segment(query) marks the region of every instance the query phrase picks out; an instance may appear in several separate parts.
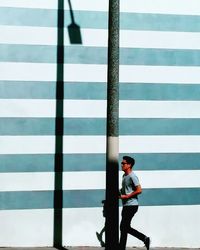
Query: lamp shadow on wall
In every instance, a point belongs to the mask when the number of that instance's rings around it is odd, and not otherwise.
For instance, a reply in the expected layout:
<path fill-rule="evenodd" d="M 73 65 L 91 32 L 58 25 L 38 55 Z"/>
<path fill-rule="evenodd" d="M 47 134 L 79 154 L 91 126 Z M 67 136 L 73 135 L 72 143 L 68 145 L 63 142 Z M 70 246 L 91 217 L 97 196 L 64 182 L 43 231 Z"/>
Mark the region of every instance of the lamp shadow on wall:
<path fill-rule="evenodd" d="M 74 19 L 74 16 L 71 3 L 71 0 L 68 0 L 69 7 L 71 20 L 71 24 L 69 26 L 68 24 L 68 29 L 69 39 L 71 44 L 82 44 L 82 39 L 81 35 L 80 26 L 77 24 L 76 23 Z"/>
<path fill-rule="evenodd" d="M 54 210 L 53 240 L 53 246 L 60 250 L 65 249 L 62 245 L 63 240 L 62 236 L 63 232 L 63 147 L 64 125 L 64 62 L 65 62 L 64 58 L 65 56 L 64 51 L 65 47 L 64 40 L 65 22 L 64 17 L 65 13 L 64 6 L 64 0 L 58 0 L 57 25 L 57 67 L 56 90 L 56 106 L 55 129 L 55 147 L 54 170 L 55 174 L 54 181 L 54 198 L 53 202 Z M 70 0 L 68 0 L 70 12 L 71 20 L 72 23 L 68 26 L 69 38 L 71 44 L 78 44 L 82 43 L 80 28 L 75 22 L 71 4 Z"/>

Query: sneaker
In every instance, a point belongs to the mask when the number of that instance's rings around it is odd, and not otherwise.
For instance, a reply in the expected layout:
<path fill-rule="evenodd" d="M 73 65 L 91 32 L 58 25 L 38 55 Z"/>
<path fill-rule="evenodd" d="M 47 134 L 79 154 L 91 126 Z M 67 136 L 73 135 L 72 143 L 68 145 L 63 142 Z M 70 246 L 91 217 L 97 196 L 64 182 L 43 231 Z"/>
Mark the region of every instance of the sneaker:
<path fill-rule="evenodd" d="M 148 237 L 146 237 L 144 243 L 146 247 L 147 250 L 151 249 L 150 248 L 150 238 Z"/>

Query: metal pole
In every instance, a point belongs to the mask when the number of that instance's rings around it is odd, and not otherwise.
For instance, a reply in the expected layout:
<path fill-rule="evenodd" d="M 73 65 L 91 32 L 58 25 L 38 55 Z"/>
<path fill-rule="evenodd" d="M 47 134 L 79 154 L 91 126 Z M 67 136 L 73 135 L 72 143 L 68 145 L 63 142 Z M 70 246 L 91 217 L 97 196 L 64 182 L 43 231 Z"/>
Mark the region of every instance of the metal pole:
<path fill-rule="evenodd" d="M 105 249 L 108 250 L 118 249 L 119 233 L 118 191 L 118 156 L 119 152 L 118 148 L 119 122 L 119 0 L 109 0 L 109 16 L 108 39 L 108 64 L 107 87 L 107 128 L 106 169 L 106 206 L 105 204 L 106 212 L 106 220 L 105 227 L 106 225 L 105 240 L 106 245 Z"/>
<path fill-rule="evenodd" d="M 58 29 L 57 34 L 57 68 L 56 91 L 56 108 L 55 131 L 55 179 L 54 202 L 54 215 L 53 238 L 53 246 L 58 248 L 62 248 L 62 236 L 63 214 L 63 192 L 62 188 L 63 180 L 63 145 L 64 123 L 63 113 L 64 107 L 64 0 L 59 0 L 58 3 L 57 26 Z"/>

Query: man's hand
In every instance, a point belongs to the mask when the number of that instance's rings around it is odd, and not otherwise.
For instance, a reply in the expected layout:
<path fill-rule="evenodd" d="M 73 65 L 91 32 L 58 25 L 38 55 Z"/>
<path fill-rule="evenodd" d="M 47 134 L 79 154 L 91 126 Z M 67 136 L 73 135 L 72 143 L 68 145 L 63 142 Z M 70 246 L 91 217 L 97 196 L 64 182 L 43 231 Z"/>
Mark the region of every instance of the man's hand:
<path fill-rule="evenodd" d="M 125 195 L 121 195 L 120 194 L 119 199 L 125 200 L 123 199 L 129 199 L 133 197 L 135 197 L 140 194 L 142 193 L 142 189 L 140 185 L 138 185 L 137 187 L 136 185 L 136 190 L 129 194 Z"/>
<path fill-rule="evenodd" d="M 119 199 L 123 199 L 121 200 L 125 199 L 128 199 L 128 195 L 121 195 L 120 194 Z"/>

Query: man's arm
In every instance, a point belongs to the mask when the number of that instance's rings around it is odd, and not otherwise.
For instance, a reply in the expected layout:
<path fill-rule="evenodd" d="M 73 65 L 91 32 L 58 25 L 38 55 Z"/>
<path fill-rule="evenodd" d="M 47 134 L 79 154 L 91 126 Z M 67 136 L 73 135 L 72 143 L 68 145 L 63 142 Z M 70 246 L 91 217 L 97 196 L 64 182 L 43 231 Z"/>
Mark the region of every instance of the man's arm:
<path fill-rule="evenodd" d="M 119 196 L 120 199 L 128 199 L 138 195 L 142 193 L 142 190 L 141 185 L 139 185 L 134 188 L 136 188 L 135 191 L 131 192 L 130 194 L 124 195 Z"/>

